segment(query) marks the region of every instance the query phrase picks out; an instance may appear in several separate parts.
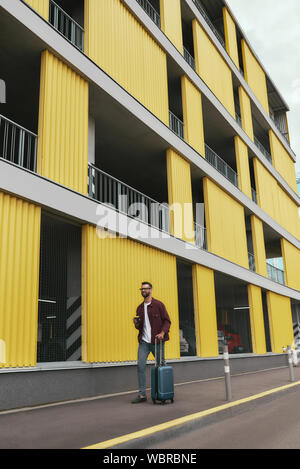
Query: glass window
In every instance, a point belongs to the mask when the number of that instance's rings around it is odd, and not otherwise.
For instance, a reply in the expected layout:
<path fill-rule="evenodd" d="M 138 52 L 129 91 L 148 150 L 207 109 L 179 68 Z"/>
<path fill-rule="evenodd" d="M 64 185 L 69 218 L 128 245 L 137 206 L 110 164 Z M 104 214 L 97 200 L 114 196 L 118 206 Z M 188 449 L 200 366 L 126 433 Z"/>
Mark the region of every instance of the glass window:
<path fill-rule="evenodd" d="M 41 228 L 40 273 L 38 321 L 38 337 L 37 362 L 43 362 L 72 361 L 81 360 L 81 228 L 64 222 L 57 218 L 50 217 L 43 214 Z"/>
<path fill-rule="evenodd" d="M 179 315 L 180 341 L 180 350 L 181 356 L 196 356 L 195 320 L 194 315 L 193 289 L 192 270 L 192 265 L 179 261 L 177 261 L 177 269 L 178 291 Z"/>
<path fill-rule="evenodd" d="M 216 272 L 215 277 L 216 306 L 217 312 L 217 323 L 219 347 L 219 353 L 223 353 L 223 342 L 225 338 L 228 345 L 229 354 L 233 354 L 252 353 L 252 343 L 251 336 L 250 315 L 247 286 L 235 279 Z"/>

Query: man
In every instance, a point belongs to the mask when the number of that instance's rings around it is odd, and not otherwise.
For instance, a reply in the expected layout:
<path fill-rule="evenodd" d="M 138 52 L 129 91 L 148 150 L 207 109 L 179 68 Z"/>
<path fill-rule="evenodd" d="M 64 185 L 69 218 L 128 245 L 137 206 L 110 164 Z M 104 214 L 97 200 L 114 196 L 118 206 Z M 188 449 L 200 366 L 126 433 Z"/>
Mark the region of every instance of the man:
<path fill-rule="evenodd" d="M 151 351 L 155 357 L 155 338 L 157 338 L 157 355 L 158 363 L 160 360 L 160 342 L 162 342 L 162 361 L 165 362 L 164 348 L 165 342 L 169 340 L 169 331 L 171 323 L 170 319 L 164 304 L 152 297 L 152 284 L 148 282 L 143 282 L 140 290 L 145 301 L 138 306 L 134 323 L 135 327 L 139 330 L 138 339 L 139 343 L 138 354 L 138 372 L 139 394 L 132 404 L 147 402 L 146 391 L 146 362 Z"/>

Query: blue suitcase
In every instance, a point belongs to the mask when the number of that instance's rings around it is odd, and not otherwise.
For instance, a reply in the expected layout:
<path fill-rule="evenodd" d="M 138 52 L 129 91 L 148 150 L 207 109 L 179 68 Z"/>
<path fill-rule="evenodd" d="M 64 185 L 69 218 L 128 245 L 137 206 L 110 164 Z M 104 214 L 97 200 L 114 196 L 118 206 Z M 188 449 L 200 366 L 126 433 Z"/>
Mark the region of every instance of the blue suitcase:
<path fill-rule="evenodd" d="M 157 363 L 157 352 L 156 354 L 157 346 L 157 340 L 155 343 L 155 353 L 156 361 L 154 366 L 151 371 L 151 396 L 154 405 L 158 399 L 163 405 L 169 399 L 173 404 L 174 400 L 174 386 L 173 367 L 165 365 L 162 365 L 162 346 L 160 341 L 160 364 Z"/>

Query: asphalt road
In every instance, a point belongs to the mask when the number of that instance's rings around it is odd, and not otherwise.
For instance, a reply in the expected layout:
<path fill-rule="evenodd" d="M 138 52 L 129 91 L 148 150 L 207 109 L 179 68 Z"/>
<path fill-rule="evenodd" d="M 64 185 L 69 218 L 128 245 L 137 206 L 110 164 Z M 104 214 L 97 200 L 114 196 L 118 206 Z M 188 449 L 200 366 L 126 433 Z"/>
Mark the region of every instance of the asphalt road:
<path fill-rule="evenodd" d="M 246 412 L 217 423 L 172 439 L 160 444 L 152 445 L 150 449 L 266 449 L 300 449 L 300 390 L 277 398 L 270 402 L 262 404 L 255 408 Z"/>

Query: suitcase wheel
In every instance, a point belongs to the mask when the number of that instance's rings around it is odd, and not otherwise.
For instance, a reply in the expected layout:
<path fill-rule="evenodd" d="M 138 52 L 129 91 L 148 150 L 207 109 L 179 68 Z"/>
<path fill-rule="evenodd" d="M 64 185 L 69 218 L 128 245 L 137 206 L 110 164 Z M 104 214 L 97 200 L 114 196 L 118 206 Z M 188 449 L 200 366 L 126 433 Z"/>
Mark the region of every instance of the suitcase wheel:
<path fill-rule="evenodd" d="M 165 402 L 167 401 L 163 400 L 161 402 L 162 405 L 165 405 Z"/>

